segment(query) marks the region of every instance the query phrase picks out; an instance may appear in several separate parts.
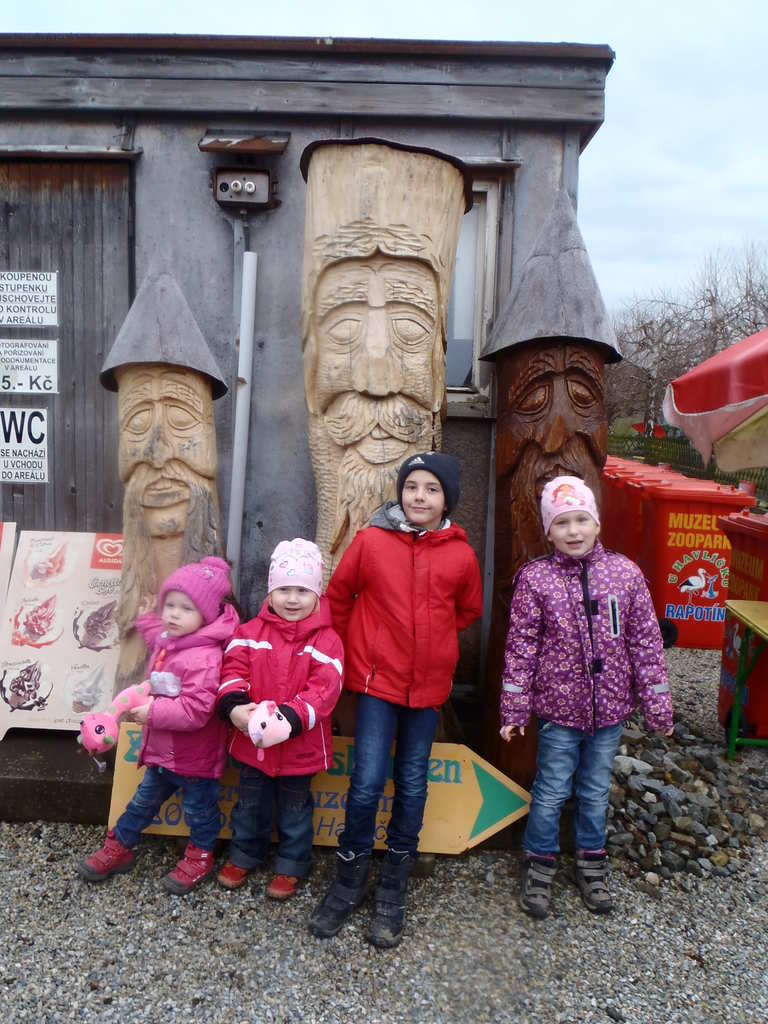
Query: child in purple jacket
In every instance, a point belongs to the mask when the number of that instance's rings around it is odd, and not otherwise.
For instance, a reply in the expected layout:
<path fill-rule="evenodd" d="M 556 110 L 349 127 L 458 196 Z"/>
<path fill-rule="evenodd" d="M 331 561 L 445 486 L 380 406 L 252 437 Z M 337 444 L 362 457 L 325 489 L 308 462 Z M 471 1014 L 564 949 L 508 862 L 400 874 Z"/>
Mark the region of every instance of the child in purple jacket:
<path fill-rule="evenodd" d="M 595 913 L 609 913 L 613 904 L 606 882 L 605 831 L 612 763 L 621 737 L 623 721 L 641 704 L 647 730 L 672 734 L 672 707 L 659 627 L 641 569 L 623 555 L 606 551 L 598 541 L 599 517 L 593 493 L 580 478 L 563 476 L 546 483 L 541 501 L 544 530 L 555 550 L 552 555 L 528 562 L 517 574 L 511 605 L 500 704 L 502 738 L 508 742 L 517 731 L 522 735 L 532 713 L 538 721 L 537 771 L 532 788 L 530 811 L 524 837 L 520 905 L 526 913 L 542 919 L 549 910 L 551 884 L 556 871 L 560 813 L 573 788 L 576 800 L 574 877 L 586 906 Z"/>

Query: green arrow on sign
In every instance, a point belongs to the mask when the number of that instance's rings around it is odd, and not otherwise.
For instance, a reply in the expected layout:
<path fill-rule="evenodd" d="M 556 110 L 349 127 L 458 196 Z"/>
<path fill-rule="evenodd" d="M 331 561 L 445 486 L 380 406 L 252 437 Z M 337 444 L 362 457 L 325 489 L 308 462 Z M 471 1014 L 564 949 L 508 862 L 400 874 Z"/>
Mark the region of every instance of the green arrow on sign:
<path fill-rule="evenodd" d="M 490 772 L 473 759 L 472 764 L 482 798 L 482 804 L 469 838 L 469 847 L 474 845 L 518 818 L 527 811 L 527 801 L 524 797 L 525 791 L 493 768 Z"/>

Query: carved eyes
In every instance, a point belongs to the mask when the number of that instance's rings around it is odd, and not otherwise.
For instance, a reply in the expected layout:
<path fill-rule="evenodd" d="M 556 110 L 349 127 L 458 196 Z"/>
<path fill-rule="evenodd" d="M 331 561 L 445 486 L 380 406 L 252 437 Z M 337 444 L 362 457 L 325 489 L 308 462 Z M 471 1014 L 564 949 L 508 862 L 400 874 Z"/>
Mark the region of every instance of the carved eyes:
<path fill-rule="evenodd" d="M 182 432 L 199 426 L 200 418 L 185 406 L 165 401 L 163 406 L 166 422 L 172 430 Z M 124 429 L 136 435 L 144 435 L 151 429 L 155 416 L 155 406 L 147 405 L 139 408 L 130 415 L 125 422 Z"/>
<path fill-rule="evenodd" d="M 351 344 L 356 341 L 360 333 L 361 325 L 361 321 L 356 318 L 345 318 L 338 321 L 329 327 L 327 332 L 331 339 L 341 344 Z"/>
<path fill-rule="evenodd" d="M 429 336 L 430 332 L 423 324 L 416 320 L 408 317 L 397 317 L 391 320 L 392 328 L 397 339 L 401 344 L 407 347 L 415 347 L 420 344 Z"/>
<path fill-rule="evenodd" d="M 550 399 L 550 388 L 548 384 L 539 384 L 523 392 L 519 397 L 510 392 L 510 406 L 520 413 L 529 415 L 537 413 L 549 405 Z"/>
<path fill-rule="evenodd" d="M 579 408 L 586 409 L 599 401 L 599 398 L 585 382 L 577 378 L 568 378 L 567 383 L 568 392 L 572 402 Z"/>

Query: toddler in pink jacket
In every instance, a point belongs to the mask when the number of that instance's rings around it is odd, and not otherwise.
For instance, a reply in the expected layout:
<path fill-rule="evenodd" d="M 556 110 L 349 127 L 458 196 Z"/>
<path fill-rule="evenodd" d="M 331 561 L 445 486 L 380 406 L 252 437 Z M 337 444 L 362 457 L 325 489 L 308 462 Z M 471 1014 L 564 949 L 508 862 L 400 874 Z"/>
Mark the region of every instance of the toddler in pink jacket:
<path fill-rule="evenodd" d="M 641 704 L 647 730 L 672 733 L 672 708 L 659 626 L 641 569 L 624 556 L 604 549 L 598 539 L 600 523 L 594 495 L 580 478 L 563 476 L 546 483 L 541 501 L 544 530 L 555 550 L 553 554 L 525 564 L 516 577 L 511 605 L 501 692 L 501 736 L 508 742 L 516 731 L 523 734 L 532 714 L 538 722 L 537 770 L 532 789 L 530 811 L 523 841 L 524 855 L 520 905 L 528 914 L 540 918 L 547 915 L 558 850 L 559 821 L 562 807 L 573 791 L 576 796 L 574 877 L 586 906 L 595 913 L 608 913 L 613 905 L 606 881 L 605 831 L 612 764 L 621 737 L 623 721 Z"/>
<path fill-rule="evenodd" d="M 163 880 L 164 887 L 173 894 L 186 894 L 213 871 L 213 850 L 220 831 L 219 783 L 226 761 L 226 727 L 214 712 L 224 648 L 240 622 L 234 607 L 223 600 L 231 593 L 228 564 L 220 558 L 206 557 L 199 563 L 184 565 L 164 580 L 158 599 L 159 614 L 141 614 L 135 624 L 151 652 L 148 673 L 153 695 L 127 717 L 144 725 L 139 764 L 147 767 L 136 793 L 99 850 L 79 862 L 78 870 L 87 881 L 96 882 L 132 869 L 135 861 L 133 849 L 165 800 L 181 788 L 184 816 L 190 828 L 190 840 L 179 863 Z"/>

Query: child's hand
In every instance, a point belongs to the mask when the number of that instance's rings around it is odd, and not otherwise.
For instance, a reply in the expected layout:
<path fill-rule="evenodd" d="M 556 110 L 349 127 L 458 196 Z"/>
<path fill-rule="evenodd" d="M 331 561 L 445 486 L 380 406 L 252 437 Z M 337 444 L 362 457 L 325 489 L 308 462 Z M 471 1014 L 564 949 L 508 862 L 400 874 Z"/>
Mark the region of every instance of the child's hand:
<path fill-rule="evenodd" d="M 666 731 L 662 730 L 654 730 L 654 735 L 662 735 L 668 738 L 674 736 L 674 727 L 672 727 Z"/>
<path fill-rule="evenodd" d="M 258 705 L 252 702 L 251 703 L 238 705 L 234 707 L 230 713 L 230 720 L 237 730 L 248 736 L 248 722 L 253 711 Z"/>
<path fill-rule="evenodd" d="M 125 716 L 125 719 L 142 725 L 147 723 L 149 712 L 155 698 L 150 697 L 147 703 L 133 709 L 130 713 Z"/>
<path fill-rule="evenodd" d="M 500 735 L 505 742 L 509 742 L 514 734 L 518 732 L 522 737 L 525 733 L 525 726 L 506 725 L 501 727 L 500 731 Z"/>

